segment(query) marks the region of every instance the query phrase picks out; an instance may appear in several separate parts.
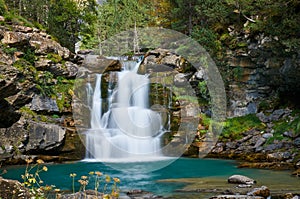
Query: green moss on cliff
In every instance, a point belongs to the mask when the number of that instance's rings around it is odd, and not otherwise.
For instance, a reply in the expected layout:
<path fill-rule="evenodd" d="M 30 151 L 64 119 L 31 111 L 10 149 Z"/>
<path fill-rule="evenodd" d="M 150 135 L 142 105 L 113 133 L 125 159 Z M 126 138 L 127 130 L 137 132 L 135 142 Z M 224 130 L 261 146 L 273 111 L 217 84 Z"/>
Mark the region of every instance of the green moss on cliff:
<path fill-rule="evenodd" d="M 259 119 L 260 118 L 257 118 L 255 114 L 251 114 L 244 116 L 240 117 L 230 118 L 225 121 L 224 127 L 223 131 L 221 135 L 221 138 L 226 139 L 236 140 L 241 138 L 243 137 L 242 133 L 250 130 L 254 128 L 258 129 L 263 130 L 265 127 Z"/>

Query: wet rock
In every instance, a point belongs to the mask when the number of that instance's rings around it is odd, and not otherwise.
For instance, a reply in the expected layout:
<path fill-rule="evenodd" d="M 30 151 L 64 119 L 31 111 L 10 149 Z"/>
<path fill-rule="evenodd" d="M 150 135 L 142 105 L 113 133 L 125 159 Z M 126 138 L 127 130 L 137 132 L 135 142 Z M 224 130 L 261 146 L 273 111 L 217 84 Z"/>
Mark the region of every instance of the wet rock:
<path fill-rule="evenodd" d="M 227 183 L 240 184 L 255 184 L 256 182 L 256 181 L 248 177 L 241 175 L 233 175 L 229 177 L 227 181 L 229 182 Z"/>
<path fill-rule="evenodd" d="M 29 190 L 25 188 L 22 185 L 19 181 L 6 179 L 0 177 L 0 198 L 7 199 L 11 198 L 26 199 L 31 198 L 30 195 Z"/>
<path fill-rule="evenodd" d="M 36 111 L 40 111 L 55 112 L 59 112 L 59 109 L 55 100 L 49 97 L 39 96 L 41 95 L 35 95 L 32 100 L 30 109 Z"/>
<path fill-rule="evenodd" d="M 270 191 L 268 187 L 264 186 L 263 186 L 259 188 L 255 188 L 251 191 L 246 194 L 249 196 L 260 196 L 264 198 L 266 198 L 270 196 Z"/>

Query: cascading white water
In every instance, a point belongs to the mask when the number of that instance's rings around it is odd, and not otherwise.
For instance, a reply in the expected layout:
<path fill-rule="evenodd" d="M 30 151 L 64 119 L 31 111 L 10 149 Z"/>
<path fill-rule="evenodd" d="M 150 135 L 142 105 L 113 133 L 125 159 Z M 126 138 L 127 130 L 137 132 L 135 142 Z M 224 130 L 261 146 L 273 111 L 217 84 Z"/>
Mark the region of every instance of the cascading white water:
<path fill-rule="evenodd" d="M 111 81 L 108 84 L 108 110 L 102 114 L 101 81 L 102 75 L 97 74 L 92 98 L 91 121 L 91 129 L 86 134 L 86 141 L 87 153 L 86 158 L 112 161 L 115 160 L 139 160 L 161 156 L 159 151 L 161 147 L 160 138 L 163 132 L 162 121 L 160 114 L 149 109 L 149 81 L 148 76 L 136 74 L 141 61 L 121 61 L 123 70 L 117 74 L 118 80 L 118 86 L 113 90 Z M 113 79 L 111 75 L 109 79 Z"/>

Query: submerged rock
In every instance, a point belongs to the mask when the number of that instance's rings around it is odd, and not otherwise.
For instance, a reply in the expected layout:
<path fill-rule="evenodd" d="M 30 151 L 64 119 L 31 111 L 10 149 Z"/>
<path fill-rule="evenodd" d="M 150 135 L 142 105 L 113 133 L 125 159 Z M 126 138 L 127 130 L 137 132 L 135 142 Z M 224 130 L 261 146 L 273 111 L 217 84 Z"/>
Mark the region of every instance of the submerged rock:
<path fill-rule="evenodd" d="M 228 183 L 239 184 L 255 184 L 256 182 L 256 181 L 248 177 L 241 175 L 233 175 L 228 178 Z"/>

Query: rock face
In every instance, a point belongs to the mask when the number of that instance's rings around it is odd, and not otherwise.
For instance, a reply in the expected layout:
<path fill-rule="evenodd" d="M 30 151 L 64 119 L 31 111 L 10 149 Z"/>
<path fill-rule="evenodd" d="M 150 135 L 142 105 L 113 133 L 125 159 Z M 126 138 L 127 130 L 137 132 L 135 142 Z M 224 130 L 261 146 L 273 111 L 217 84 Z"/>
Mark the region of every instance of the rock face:
<path fill-rule="evenodd" d="M 56 148 L 62 145 L 62 142 L 66 135 L 66 130 L 61 127 L 57 125 L 53 124 L 45 124 L 33 122 L 30 122 L 27 127 L 29 130 L 28 138 L 28 142 L 26 145 L 26 151 L 32 151 L 36 152 L 40 151 L 44 151 L 46 152 Z"/>
<path fill-rule="evenodd" d="M 59 109 L 57 105 L 56 101 L 51 98 L 43 96 L 37 95 L 35 95 L 32 100 L 30 109 L 34 111 L 42 111 L 55 112 L 59 112 Z"/>
<path fill-rule="evenodd" d="M 248 177 L 241 175 L 233 175 L 228 178 L 228 183 L 239 184 L 255 184 L 256 182 L 256 181 Z"/>
<path fill-rule="evenodd" d="M 0 162 L 10 163 L 15 163 L 19 161 L 24 162 L 24 156 L 32 155 L 34 157 L 43 155 L 47 161 L 68 159 L 82 159 L 84 152 L 84 148 L 78 136 L 75 132 L 74 124 L 66 121 L 70 121 L 72 111 L 71 106 L 73 83 L 78 71 L 82 58 L 71 53 L 67 48 L 63 47 L 51 38 L 47 33 L 35 28 L 31 28 L 15 24 L 8 24 L 0 25 L 0 135 Z M 67 142 L 74 142 L 77 146 L 75 147 Z"/>
<path fill-rule="evenodd" d="M 239 38 L 239 42 L 243 42 L 248 45 L 244 48 L 227 49 L 227 62 L 230 68 L 232 75 L 229 81 L 228 97 L 230 100 L 228 114 L 232 116 L 241 116 L 251 113 L 255 113 L 265 106 L 271 106 L 280 96 L 277 94 L 281 94 L 284 96 L 289 96 L 293 99 L 300 95 L 300 84 L 298 80 L 300 75 L 300 53 L 298 49 L 294 52 L 286 53 L 285 49 L 277 48 L 278 41 L 263 34 L 252 36 L 253 38 L 249 39 L 249 35 L 232 30 L 231 34 Z"/>

